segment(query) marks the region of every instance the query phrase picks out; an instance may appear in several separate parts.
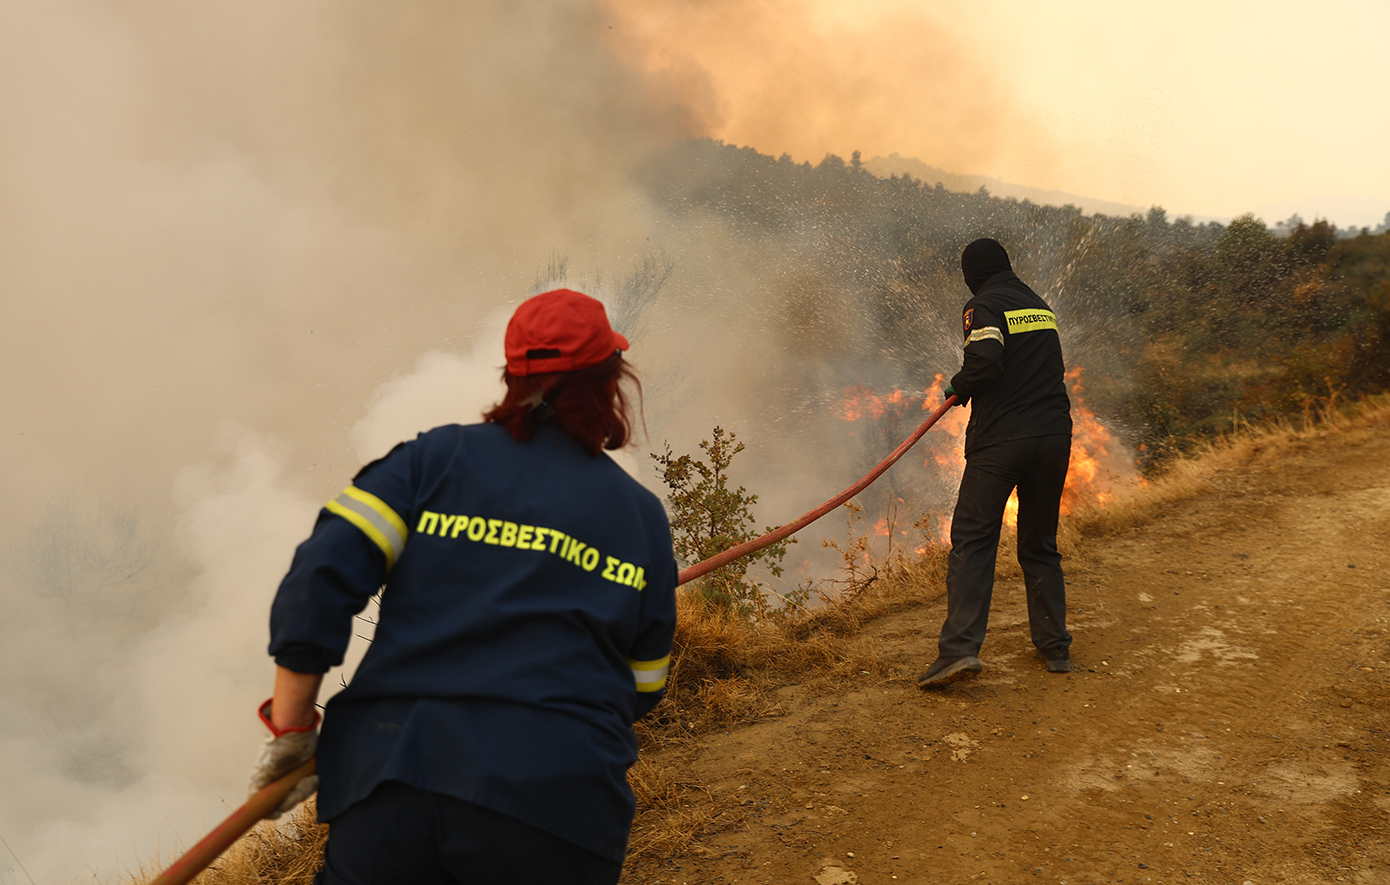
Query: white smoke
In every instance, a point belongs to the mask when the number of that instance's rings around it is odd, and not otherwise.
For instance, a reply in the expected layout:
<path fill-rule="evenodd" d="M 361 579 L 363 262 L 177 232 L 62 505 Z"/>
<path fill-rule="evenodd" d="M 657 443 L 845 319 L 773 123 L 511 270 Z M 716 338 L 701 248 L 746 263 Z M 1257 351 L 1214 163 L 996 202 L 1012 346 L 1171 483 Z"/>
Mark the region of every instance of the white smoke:
<path fill-rule="evenodd" d="M 385 11 L 371 4 L 250 2 L 231 7 L 61 1 L 0 6 L 0 296 L 7 309 L 0 333 L 0 410 L 6 415 L 0 557 L 0 832 L 0 882 L 112 881 L 188 846 L 244 799 L 244 777 L 262 736 L 253 710 L 272 688 L 267 625 L 271 595 L 321 506 L 366 461 L 439 422 L 471 422 L 497 394 L 501 352 L 496 313 L 521 298 L 547 253 L 575 254 L 591 267 L 620 266 L 645 247 L 644 205 L 625 180 L 635 156 L 681 132 L 681 114 L 602 48 L 603 11 L 586 0 L 452 2 L 408 0 Z"/>
<path fill-rule="evenodd" d="M 0 781 L 7 785 L 0 821 L 0 832 L 36 881 L 61 882 L 84 876 L 113 877 L 194 842 L 208 826 L 244 800 L 244 780 L 260 737 L 254 706 L 270 692 L 272 668 L 265 654 L 269 602 L 297 542 L 312 524 L 317 505 L 285 487 L 279 447 L 243 427 L 229 424 L 220 430 L 224 459 L 186 469 L 179 475 L 175 496 L 184 511 L 177 524 L 178 545 L 195 567 L 175 605 L 165 607 L 156 626 L 144 632 L 78 630 L 49 644 L 50 655 L 33 663 L 48 678 L 42 696 L 6 699 L 6 721 L 23 726 L 6 734 L 0 754 Z M 75 672 L 71 660 L 94 642 L 100 651 Z M 68 629 L 86 627 L 70 613 L 62 622 Z M 22 880 L 9 863 L 0 863 L 10 881 Z M 114 636 L 129 645 L 104 644 Z"/>
<path fill-rule="evenodd" d="M 49 700 L 68 691 L 81 701 L 66 719 L 52 718 L 52 707 L 38 691 L 5 706 L 10 726 L 0 739 L 0 782 L 21 785 L 0 810 L 0 836 L 23 849 L 24 870 L 41 881 L 69 881 L 88 874 L 106 880 L 168 861 L 244 800 L 245 777 L 263 735 L 253 711 L 272 689 L 273 663 L 267 656 L 269 604 L 298 544 L 308 533 L 322 504 L 297 491 L 286 474 L 286 444 L 233 422 L 225 422 L 218 432 L 220 459 L 184 468 L 175 479 L 177 546 L 192 567 L 175 605 L 161 609 L 156 626 L 129 637 L 133 645 L 116 655 L 100 654 L 86 662 L 95 672 L 58 674 L 43 685 Z M 464 356 L 431 350 L 418 358 L 413 370 L 385 382 L 371 395 L 367 412 L 347 433 L 359 462 L 371 460 L 419 432 L 445 423 L 472 423 L 501 396 L 502 334 L 512 308 L 508 305 L 480 322 L 475 346 Z M 329 674 L 321 703 L 347 682 L 365 650 L 373 612 L 366 611 L 344 666 Z M 91 626 L 93 633 L 66 637 L 44 632 L 49 647 L 70 649 L 96 638 L 99 652 L 112 636 Z M 39 631 L 74 626 L 72 613 L 31 619 Z M 637 462 L 629 452 L 611 453 L 630 473 L 637 473 Z M 6 881 L 22 881 L 22 873 L 0 862 Z M 69 523 L 78 518 L 66 510 L 58 516 Z"/>
<path fill-rule="evenodd" d="M 377 389 L 373 395 L 366 415 L 353 426 L 350 434 L 354 452 L 363 463 L 382 456 L 396 443 L 412 439 L 415 434 L 444 424 L 476 422 L 484 410 L 499 401 L 504 391 L 500 380 L 503 357 L 503 335 L 513 307 L 507 306 L 494 312 L 483 321 L 478 345 L 466 356 L 434 351 L 422 355 L 411 372 L 391 380 Z"/>

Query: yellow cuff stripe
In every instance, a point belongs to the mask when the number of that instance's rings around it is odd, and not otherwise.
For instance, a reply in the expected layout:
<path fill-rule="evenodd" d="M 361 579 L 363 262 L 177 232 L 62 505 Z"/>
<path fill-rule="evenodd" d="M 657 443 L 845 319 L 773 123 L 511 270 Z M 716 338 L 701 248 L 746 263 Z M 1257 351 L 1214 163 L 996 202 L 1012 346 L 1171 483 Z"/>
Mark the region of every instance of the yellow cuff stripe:
<path fill-rule="evenodd" d="M 353 486 L 349 486 L 337 497 L 324 506 L 327 510 L 346 519 L 361 531 L 385 553 L 388 571 L 392 568 L 404 549 L 409 533 L 404 520 L 379 498 Z"/>
<path fill-rule="evenodd" d="M 637 690 L 641 692 L 654 692 L 661 691 L 665 687 L 668 675 L 670 660 L 669 655 L 657 660 L 647 661 L 639 661 L 628 658 L 628 662 L 633 672 Z"/>

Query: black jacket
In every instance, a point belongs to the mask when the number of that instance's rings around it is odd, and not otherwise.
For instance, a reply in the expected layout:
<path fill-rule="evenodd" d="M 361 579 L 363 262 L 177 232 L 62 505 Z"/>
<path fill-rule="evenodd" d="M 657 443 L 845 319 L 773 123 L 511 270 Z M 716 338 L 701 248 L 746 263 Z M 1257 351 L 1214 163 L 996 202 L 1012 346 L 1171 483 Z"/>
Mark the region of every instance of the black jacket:
<path fill-rule="evenodd" d="M 962 368 L 950 381 L 957 395 L 974 401 L 965 442 L 965 455 L 986 446 L 1014 439 L 1071 433 L 1072 424 L 1056 318 L 1046 303 L 1010 270 L 989 276 L 963 310 L 965 354 Z"/>

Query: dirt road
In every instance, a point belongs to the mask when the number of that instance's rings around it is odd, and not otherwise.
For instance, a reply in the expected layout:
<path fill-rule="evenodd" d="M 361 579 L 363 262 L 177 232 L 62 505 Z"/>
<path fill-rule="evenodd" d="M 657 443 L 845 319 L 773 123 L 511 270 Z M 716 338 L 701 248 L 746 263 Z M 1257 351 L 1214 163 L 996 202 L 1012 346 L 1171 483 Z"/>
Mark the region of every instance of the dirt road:
<path fill-rule="evenodd" d="M 781 715 L 704 740 L 693 754 L 669 756 L 708 788 L 688 793 L 688 814 L 710 819 L 694 848 L 671 861 L 631 861 L 624 883 L 1034 883 L 1390 883 L 1390 488 L 1390 425 L 1294 442 L 1215 477 L 1210 491 L 1159 514 L 1146 526 L 1093 542 L 1068 563 L 1074 673 L 1049 675 L 1032 653 L 1018 579 L 999 584 L 980 677 L 930 694 L 917 689 L 914 678 L 932 659 L 944 603 L 886 618 L 868 627 L 879 655 L 893 672 L 836 692 L 810 682 L 779 690 Z"/>

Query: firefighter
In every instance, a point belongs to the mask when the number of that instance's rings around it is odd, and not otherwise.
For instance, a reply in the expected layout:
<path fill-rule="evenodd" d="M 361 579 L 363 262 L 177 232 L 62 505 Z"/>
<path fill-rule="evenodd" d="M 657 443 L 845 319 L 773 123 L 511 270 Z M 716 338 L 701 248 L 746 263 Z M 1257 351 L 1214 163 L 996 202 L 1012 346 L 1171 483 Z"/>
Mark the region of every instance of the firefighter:
<path fill-rule="evenodd" d="M 635 805 L 625 774 L 638 755 L 632 725 L 663 697 L 675 621 L 676 562 L 663 504 L 602 452 L 622 448 L 632 436 L 631 402 L 624 386 L 637 380 L 622 355 L 629 342 L 611 329 L 600 301 L 564 288 L 522 302 L 505 332 L 505 397 L 476 424 L 434 428 L 368 465 L 320 513 L 312 534 L 299 548 L 272 604 L 270 653 L 277 664 L 274 694 L 260 712 L 271 733 L 253 776 L 253 792 L 318 753 L 318 817 L 330 825 L 324 865 L 315 883 L 615 883 L 619 877 Z M 374 639 L 350 684 L 326 703 L 320 738 L 315 703 L 325 671 L 342 663 L 355 617 L 380 588 L 382 605 Z M 298 789 L 277 812 L 283 813 L 314 790 L 312 781 Z"/>
<path fill-rule="evenodd" d="M 947 579 L 947 615 L 938 640 L 938 659 L 919 677 L 919 687 L 935 688 L 982 671 L 979 655 L 986 631 L 1001 524 L 1008 497 L 1018 489 L 1018 560 L 1023 571 L 1032 642 L 1049 672 L 1069 672 L 1071 636 L 1065 627 L 1065 583 L 1056 541 L 1059 507 L 1068 467 L 1072 424 L 1056 317 L 1047 304 L 1014 274 L 1005 248 L 994 239 L 978 239 L 964 249 L 961 260 L 964 279 L 973 297 L 963 307 L 964 360 L 945 393 L 959 397 L 958 405 L 973 402 L 965 439 L 965 467 L 952 520 Z"/>

